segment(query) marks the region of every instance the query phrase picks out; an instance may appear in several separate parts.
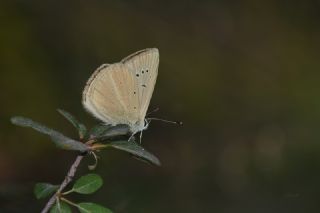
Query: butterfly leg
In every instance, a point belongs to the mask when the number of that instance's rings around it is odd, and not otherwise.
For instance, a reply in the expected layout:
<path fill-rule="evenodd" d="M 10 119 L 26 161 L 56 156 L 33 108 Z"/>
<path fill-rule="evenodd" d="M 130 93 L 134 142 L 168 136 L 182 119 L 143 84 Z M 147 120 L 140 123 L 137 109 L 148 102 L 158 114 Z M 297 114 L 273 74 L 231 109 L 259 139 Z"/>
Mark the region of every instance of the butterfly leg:
<path fill-rule="evenodd" d="M 140 145 L 142 141 L 142 137 L 143 129 L 140 133 Z"/>
<path fill-rule="evenodd" d="M 147 118 L 146 120 L 145 118 L 145 124 L 143 128 L 140 132 L 140 145 L 142 141 L 142 137 L 143 131 L 147 129 L 149 125 L 150 121 L 148 122 Z"/>
<path fill-rule="evenodd" d="M 132 141 L 130 140 L 134 137 L 135 133 L 132 133 L 128 140 L 128 141 Z"/>

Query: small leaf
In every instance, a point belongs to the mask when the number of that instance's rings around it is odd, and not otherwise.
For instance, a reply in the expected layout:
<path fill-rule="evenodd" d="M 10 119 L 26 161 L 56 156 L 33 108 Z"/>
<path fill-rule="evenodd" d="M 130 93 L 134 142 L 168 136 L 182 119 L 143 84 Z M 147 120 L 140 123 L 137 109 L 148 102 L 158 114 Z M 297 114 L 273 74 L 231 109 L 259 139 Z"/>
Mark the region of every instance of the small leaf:
<path fill-rule="evenodd" d="M 111 213 L 113 212 L 109 209 L 97 204 L 93 203 L 87 203 L 83 202 L 78 204 L 78 208 L 81 213 Z"/>
<path fill-rule="evenodd" d="M 50 213 L 72 213 L 70 206 L 64 202 L 56 202 L 54 206 L 51 208 Z"/>
<path fill-rule="evenodd" d="M 108 144 L 114 148 L 125 151 L 138 157 L 146 160 L 158 166 L 162 165 L 161 164 L 158 158 L 149 152 L 145 150 L 145 149 L 134 142 L 132 141 L 115 141 L 117 142 L 112 142 Z"/>
<path fill-rule="evenodd" d="M 74 127 L 78 130 L 79 136 L 81 139 L 85 137 L 87 130 L 84 124 L 80 123 L 75 117 L 68 112 L 64 110 L 60 109 L 56 110 L 65 117 Z"/>
<path fill-rule="evenodd" d="M 119 124 L 121 125 L 113 126 L 108 129 L 102 134 L 98 137 L 97 136 L 96 140 L 101 141 L 113 138 L 115 137 L 128 135 L 128 134 L 130 131 L 130 129 L 128 125 L 127 125 Z"/>
<path fill-rule="evenodd" d="M 95 174 L 87 174 L 87 175 L 80 177 L 75 183 L 72 190 L 78 193 L 83 194 L 89 194 L 93 193 L 97 190 L 102 186 L 103 182 L 102 178 L 99 175 Z"/>
<path fill-rule="evenodd" d="M 46 197 L 54 193 L 59 187 L 59 185 L 54 185 L 47 183 L 37 183 L 34 188 L 34 193 L 37 199 L 45 198 Z"/>
<path fill-rule="evenodd" d="M 60 148 L 68 150 L 74 150 L 82 152 L 88 151 L 89 148 L 84 144 L 80 142 L 76 141 L 65 136 L 61 133 L 47 127 L 28 118 L 20 117 L 14 117 L 10 119 L 13 124 L 25 127 L 30 127 L 37 131 L 50 136 L 55 144 Z"/>
<path fill-rule="evenodd" d="M 52 135 L 62 134 L 58 132 L 45 126 L 42 124 L 36 122 L 28 118 L 17 116 L 18 117 L 13 117 L 11 118 L 11 122 L 16 125 L 24 127 L 30 127 L 37 131 L 47 135 L 53 136 Z"/>
<path fill-rule="evenodd" d="M 93 156 L 95 161 L 94 164 L 90 165 L 88 165 L 88 169 L 91 170 L 95 170 L 96 166 L 97 168 L 98 160 L 98 156 L 94 153 L 96 152 L 91 152 L 92 156 Z"/>
<path fill-rule="evenodd" d="M 98 124 L 100 125 L 97 125 L 90 129 L 89 134 L 89 139 L 93 139 L 98 137 L 105 133 L 111 126 L 112 125 L 104 125 Z"/>
<path fill-rule="evenodd" d="M 63 135 L 54 135 L 56 136 L 51 136 L 52 141 L 54 142 L 56 146 L 62 149 L 69 150 L 84 152 L 88 151 L 89 149 L 90 148 L 86 145 L 80 142 L 67 137 Z"/>

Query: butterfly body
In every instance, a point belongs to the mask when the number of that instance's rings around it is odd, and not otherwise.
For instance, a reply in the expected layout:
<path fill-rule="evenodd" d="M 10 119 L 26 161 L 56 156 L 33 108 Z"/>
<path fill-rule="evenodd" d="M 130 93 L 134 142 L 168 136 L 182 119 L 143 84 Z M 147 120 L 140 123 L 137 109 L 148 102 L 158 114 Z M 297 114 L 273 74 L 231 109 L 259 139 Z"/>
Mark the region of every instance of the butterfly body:
<path fill-rule="evenodd" d="M 87 83 L 83 93 L 83 104 L 86 109 L 97 118 L 107 124 L 110 124 L 114 126 L 120 124 L 125 124 L 129 126 L 132 133 L 134 134 L 145 129 L 147 127 L 147 123 L 145 123 L 145 117 L 152 95 L 158 74 L 159 56 L 158 49 L 154 48 L 141 50 L 125 58 L 120 62 L 112 64 L 105 64 L 99 67 L 91 76 Z"/>

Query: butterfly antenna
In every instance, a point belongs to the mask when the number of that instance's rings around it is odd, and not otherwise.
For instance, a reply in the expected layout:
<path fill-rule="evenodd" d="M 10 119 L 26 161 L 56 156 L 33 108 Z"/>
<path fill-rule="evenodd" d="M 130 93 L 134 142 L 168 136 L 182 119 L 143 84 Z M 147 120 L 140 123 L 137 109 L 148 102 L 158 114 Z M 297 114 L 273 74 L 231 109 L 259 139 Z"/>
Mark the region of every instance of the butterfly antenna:
<path fill-rule="evenodd" d="M 147 116 L 155 112 L 159 111 L 160 108 L 158 107 L 153 110 L 147 113 Z"/>
<path fill-rule="evenodd" d="M 170 123 L 178 125 L 183 125 L 183 122 L 181 121 L 174 121 L 168 120 L 157 118 L 147 118 L 147 119 L 150 123 L 152 120 L 156 120 L 168 123 Z"/>

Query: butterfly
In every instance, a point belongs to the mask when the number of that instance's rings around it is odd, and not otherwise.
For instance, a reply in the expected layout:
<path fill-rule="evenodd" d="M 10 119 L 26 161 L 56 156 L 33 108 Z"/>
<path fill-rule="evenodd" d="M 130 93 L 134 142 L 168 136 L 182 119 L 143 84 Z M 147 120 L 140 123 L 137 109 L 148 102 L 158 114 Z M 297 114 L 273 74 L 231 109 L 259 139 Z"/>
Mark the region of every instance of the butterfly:
<path fill-rule="evenodd" d="M 94 116 L 106 124 L 114 126 L 120 124 L 125 124 L 129 126 L 132 135 L 144 130 L 148 127 L 148 123 L 145 117 L 153 92 L 155 86 L 158 73 L 159 59 L 159 52 L 157 48 L 148 48 L 134 53 L 123 59 L 120 62 L 112 64 L 103 64 L 94 72 L 87 82 L 87 83 L 83 92 L 82 102 L 86 110 L 90 112 Z"/>

